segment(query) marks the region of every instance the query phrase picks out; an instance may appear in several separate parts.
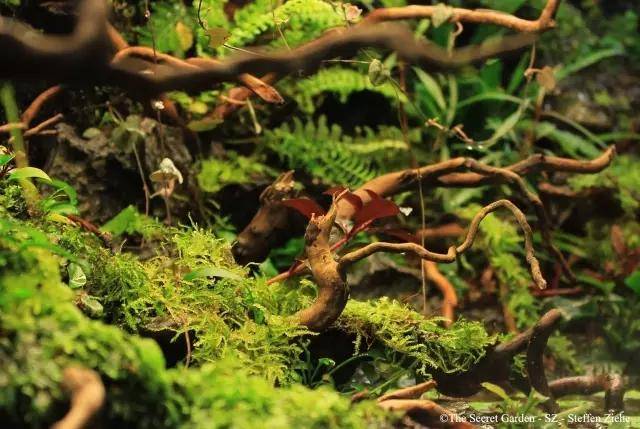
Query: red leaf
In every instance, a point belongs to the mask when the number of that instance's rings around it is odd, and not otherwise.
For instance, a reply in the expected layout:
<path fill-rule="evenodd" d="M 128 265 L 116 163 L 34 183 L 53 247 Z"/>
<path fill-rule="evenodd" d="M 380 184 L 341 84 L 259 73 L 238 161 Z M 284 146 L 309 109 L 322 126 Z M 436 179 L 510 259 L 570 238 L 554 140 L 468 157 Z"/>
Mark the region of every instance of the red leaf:
<path fill-rule="evenodd" d="M 324 209 L 318 205 L 315 201 L 307 198 L 297 198 L 293 199 L 283 200 L 282 203 L 286 206 L 292 208 L 296 210 L 307 218 L 311 219 L 313 214 L 318 215 L 323 215 L 326 213 Z"/>
<path fill-rule="evenodd" d="M 342 195 L 340 199 L 344 198 L 348 203 L 355 207 L 356 211 L 362 210 L 363 204 L 362 199 L 357 195 L 353 193 L 346 188 L 342 186 L 337 186 L 328 189 L 322 194 L 335 196 L 337 194 L 341 194 L 344 190 L 348 191 Z"/>
<path fill-rule="evenodd" d="M 392 201 L 382 198 L 376 193 L 367 189 L 365 191 L 370 195 L 371 200 L 362 207 L 354 216 L 354 226 L 352 231 L 356 231 L 366 223 L 370 223 L 377 219 L 394 216 L 400 213 L 399 207 Z"/>

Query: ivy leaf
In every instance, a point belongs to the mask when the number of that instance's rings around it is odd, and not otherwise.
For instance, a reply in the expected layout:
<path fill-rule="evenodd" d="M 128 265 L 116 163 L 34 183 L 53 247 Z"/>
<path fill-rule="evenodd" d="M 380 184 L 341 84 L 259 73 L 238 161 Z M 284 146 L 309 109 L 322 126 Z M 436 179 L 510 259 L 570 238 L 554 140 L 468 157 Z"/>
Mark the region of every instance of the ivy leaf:
<path fill-rule="evenodd" d="M 382 62 L 377 59 L 373 59 L 369 65 L 368 72 L 368 77 L 373 86 L 377 86 L 384 85 L 390 77 L 390 72 Z"/>
<path fill-rule="evenodd" d="M 357 212 L 354 217 L 354 225 L 351 232 L 359 231 L 365 224 L 369 224 L 375 220 L 386 217 L 394 216 L 400 213 L 400 209 L 393 201 L 382 198 L 376 193 L 367 189 L 365 190 L 369 195 L 372 200 L 365 204 L 362 209 Z"/>
<path fill-rule="evenodd" d="M 434 27 L 438 27 L 446 22 L 450 20 L 453 15 L 453 8 L 442 3 L 435 6 L 433 15 L 432 15 L 431 19 L 433 23 Z"/>
<path fill-rule="evenodd" d="M 53 181 L 43 170 L 33 167 L 23 167 L 21 168 L 17 168 L 11 171 L 12 172 L 8 175 L 9 180 L 18 180 L 30 178 L 37 178 L 49 183 Z"/>
<path fill-rule="evenodd" d="M 219 47 L 223 45 L 228 40 L 230 36 L 230 32 L 226 29 L 222 27 L 215 27 L 208 30 L 208 34 L 210 39 L 209 42 L 209 46 L 214 49 Z"/>
<path fill-rule="evenodd" d="M 211 266 L 207 266 L 192 271 L 184 275 L 183 279 L 187 281 L 192 281 L 198 278 L 208 277 L 212 277 L 235 280 L 242 280 L 242 277 L 235 273 L 229 270 L 223 268 Z"/>
<path fill-rule="evenodd" d="M 313 200 L 306 198 L 295 198 L 293 199 L 289 199 L 282 201 L 283 205 L 294 209 L 309 219 L 311 219 L 312 215 L 323 215 L 327 212 Z"/>
<path fill-rule="evenodd" d="M 67 270 L 69 277 L 69 285 L 72 289 L 76 289 L 81 287 L 85 285 L 87 281 L 86 275 L 80 265 L 72 262 L 67 266 Z"/>

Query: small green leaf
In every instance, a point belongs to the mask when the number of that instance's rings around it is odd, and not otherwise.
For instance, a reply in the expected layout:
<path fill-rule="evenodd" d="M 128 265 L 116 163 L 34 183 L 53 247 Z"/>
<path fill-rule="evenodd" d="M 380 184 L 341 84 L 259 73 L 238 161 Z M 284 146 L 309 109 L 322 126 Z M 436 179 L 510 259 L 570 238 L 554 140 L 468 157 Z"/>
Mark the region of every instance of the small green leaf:
<path fill-rule="evenodd" d="M 624 280 L 625 285 L 629 287 L 631 289 L 638 295 L 640 295 L 640 270 L 637 270 L 629 276 Z"/>
<path fill-rule="evenodd" d="M 67 269 L 69 277 L 69 286 L 73 289 L 79 288 L 85 285 L 87 281 L 86 275 L 81 267 L 77 264 L 72 262 L 68 265 Z"/>
<path fill-rule="evenodd" d="M 35 178 L 40 179 L 46 182 L 52 182 L 51 178 L 42 170 L 34 167 L 23 167 L 12 170 L 12 171 L 9 175 L 9 180 L 18 180 L 30 178 Z"/>
<path fill-rule="evenodd" d="M 508 395 L 504 389 L 499 386 L 492 383 L 487 382 L 483 382 L 482 384 L 481 382 L 482 387 L 491 392 L 495 394 L 505 401 L 509 401 L 510 399 L 509 395 Z"/>
<path fill-rule="evenodd" d="M 209 277 L 213 277 L 229 279 L 236 280 L 242 280 L 242 277 L 235 273 L 229 270 L 222 268 L 211 266 L 205 267 L 194 270 L 186 274 L 183 278 L 187 281 L 191 281 L 198 278 Z"/>
<path fill-rule="evenodd" d="M 2 167 L 8 164 L 14 157 L 14 155 L 8 154 L 0 154 L 0 167 Z"/>

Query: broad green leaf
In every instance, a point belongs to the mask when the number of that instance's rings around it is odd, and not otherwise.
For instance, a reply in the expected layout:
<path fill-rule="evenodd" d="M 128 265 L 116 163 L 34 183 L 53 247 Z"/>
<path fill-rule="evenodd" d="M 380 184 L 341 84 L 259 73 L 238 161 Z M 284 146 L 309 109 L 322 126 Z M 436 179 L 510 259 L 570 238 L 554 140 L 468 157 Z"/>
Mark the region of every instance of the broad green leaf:
<path fill-rule="evenodd" d="M 50 177 L 42 170 L 34 167 L 23 167 L 12 170 L 12 171 L 9 175 L 9 180 L 18 180 L 30 178 L 36 178 L 51 183 L 52 181 Z"/>
<path fill-rule="evenodd" d="M 214 277 L 235 280 L 242 280 L 242 277 L 235 273 L 229 270 L 220 267 L 208 266 L 210 267 L 205 267 L 194 270 L 184 275 L 184 280 L 189 281 L 199 278 L 210 277 Z"/>
<path fill-rule="evenodd" d="M 436 103 L 438 107 L 442 111 L 444 111 L 446 107 L 446 102 L 442 91 L 440 86 L 433 77 L 421 69 L 414 67 L 413 69 L 421 82 L 429 94 L 433 99 Z"/>

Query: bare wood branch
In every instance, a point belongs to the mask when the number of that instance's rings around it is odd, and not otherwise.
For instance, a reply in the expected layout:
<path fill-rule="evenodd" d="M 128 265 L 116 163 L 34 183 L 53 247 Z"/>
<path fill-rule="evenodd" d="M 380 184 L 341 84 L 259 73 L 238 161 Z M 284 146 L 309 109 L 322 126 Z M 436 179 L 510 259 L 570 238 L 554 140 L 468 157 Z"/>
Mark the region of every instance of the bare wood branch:
<path fill-rule="evenodd" d="M 511 202 L 507 200 L 499 200 L 482 208 L 473 218 L 464 241 L 459 246 L 450 248 L 446 254 L 430 251 L 415 243 L 397 243 L 375 242 L 340 257 L 339 262 L 342 269 L 366 257 L 378 252 L 404 253 L 409 252 L 414 254 L 422 259 L 442 263 L 450 263 L 455 261 L 458 255 L 469 249 L 475 240 L 481 221 L 489 214 L 501 208 L 505 208 L 512 212 L 524 234 L 525 257 L 529 265 L 531 274 L 536 285 L 541 289 L 546 288 L 546 282 L 541 273 L 539 263 L 534 253 L 531 228 L 522 212 Z"/>
<path fill-rule="evenodd" d="M 460 8 L 450 8 L 451 15 L 448 21 L 458 23 L 491 24 L 511 29 L 522 32 L 543 32 L 555 27 L 554 17 L 561 0 L 548 0 L 538 19 L 532 21 L 519 18 L 509 14 L 498 11 L 482 9 L 475 10 Z M 431 18 L 438 10 L 438 6 L 411 5 L 404 7 L 380 8 L 367 15 L 362 24 L 371 24 L 386 21 L 412 19 Z"/>
<path fill-rule="evenodd" d="M 85 427 L 101 408 L 105 400 L 106 394 L 104 386 L 98 374 L 94 371 L 89 369 L 76 367 L 70 367 L 64 370 L 63 379 L 63 387 L 71 394 L 71 405 L 70 409 L 66 415 L 52 426 L 51 429 L 80 429 Z"/>

